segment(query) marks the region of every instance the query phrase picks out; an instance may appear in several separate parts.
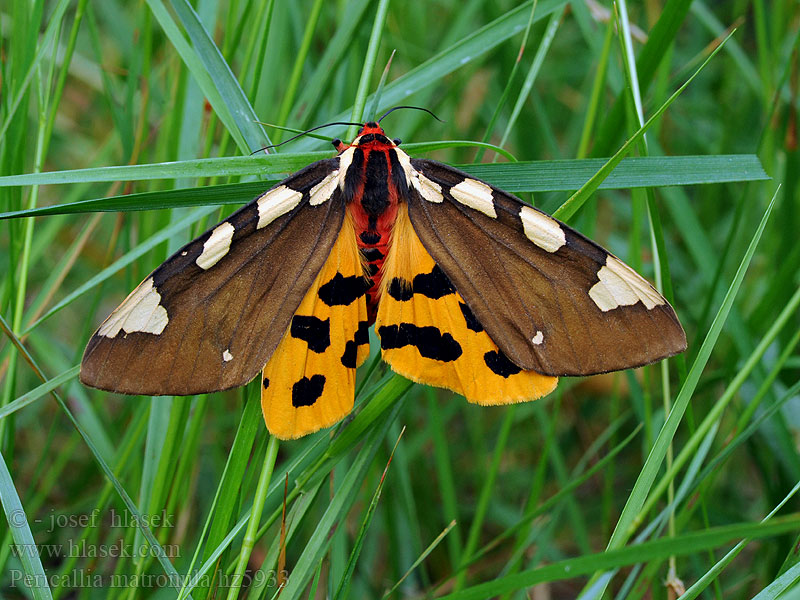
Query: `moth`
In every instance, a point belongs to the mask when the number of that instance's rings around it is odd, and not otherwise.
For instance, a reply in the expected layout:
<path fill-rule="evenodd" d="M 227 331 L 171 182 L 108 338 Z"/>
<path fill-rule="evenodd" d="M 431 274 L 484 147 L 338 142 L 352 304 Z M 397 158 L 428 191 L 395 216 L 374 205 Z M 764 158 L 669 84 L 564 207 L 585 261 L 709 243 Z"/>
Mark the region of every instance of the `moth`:
<path fill-rule="evenodd" d="M 268 431 L 282 439 L 300 437 L 338 422 L 353 408 L 356 370 L 369 355 L 369 328 L 374 324 L 384 360 L 394 371 L 414 381 L 450 389 L 481 405 L 499 405 L 535 399 L 553 391 L 559 376 L 581 376 L 643 366 L 686 350 L 686 336 L 672 307 L 644 278 L 603 248 L 557 220 L 508 193 L 438 161 L 410 158 L 377 122 L 365 122 L 350 145 L 334 139 L 337 156 L 311 164 L 270 189 L 174 254 L 153 272 L 109 316 L 90 339 L 82 360 L 80 380 L 88 386 L 125 394 L 188 395 L 228 389 L 246 384 L 261 371 L 261 404 Z"/>

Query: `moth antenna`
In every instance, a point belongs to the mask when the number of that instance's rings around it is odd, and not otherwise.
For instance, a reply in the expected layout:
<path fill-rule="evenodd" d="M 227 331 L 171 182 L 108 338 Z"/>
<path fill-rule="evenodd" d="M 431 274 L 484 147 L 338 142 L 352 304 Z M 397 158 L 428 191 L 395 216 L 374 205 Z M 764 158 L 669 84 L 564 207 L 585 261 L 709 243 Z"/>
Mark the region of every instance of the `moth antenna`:
<path fill-rule="evenodd" d="M 428 109 L 421 107 L 406 105 L 401 106 L 396 106 L 388 110 L 384 115 L 380 117 L 377 121 L 379 123 L 387 116 L 394 111 L 400 109 L 411 109 L 423 111 L 429 114 L 439 122 L 445 122 L 436 116 L 433 112 Z"/>
<path fill-rule="evenodd" d="M 316 130 L 330 126 L 339 125 L 354 125 L 359 126 L 363 125 L 362 123 L 342 122 L 333 122 L 325 124 L 319 125 L 304 131 L 280 143 L 266 146 L 251 152 L 252 155 L 265 150 L 281 146 L 307 134 Z"/>

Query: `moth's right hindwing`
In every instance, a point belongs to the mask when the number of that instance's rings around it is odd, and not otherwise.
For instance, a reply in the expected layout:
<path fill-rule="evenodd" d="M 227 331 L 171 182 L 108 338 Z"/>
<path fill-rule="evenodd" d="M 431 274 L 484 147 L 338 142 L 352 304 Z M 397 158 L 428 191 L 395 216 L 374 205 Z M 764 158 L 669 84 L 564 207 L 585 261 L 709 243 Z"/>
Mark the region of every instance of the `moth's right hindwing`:
<path fill-rule="evenodd" d="M 146 278 L 106 320 L 88 342 L 81 366 L 80 381 L 93 387 L 122 393 L 156 395 L 184 395 L 232 388 L 247 383 L 266 364 L 281 339 L 297 309 L 329 255 L 342 226 L 345 210 L 338 181 L 339 157 L 314 163 L 294 174 L 178 251 Z"/>

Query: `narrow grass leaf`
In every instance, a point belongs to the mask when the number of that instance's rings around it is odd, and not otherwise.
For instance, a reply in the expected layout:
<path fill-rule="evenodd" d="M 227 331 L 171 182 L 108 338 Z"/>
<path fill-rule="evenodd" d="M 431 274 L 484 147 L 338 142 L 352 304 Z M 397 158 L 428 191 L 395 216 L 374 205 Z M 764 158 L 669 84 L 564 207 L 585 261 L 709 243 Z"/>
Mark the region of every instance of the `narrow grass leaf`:
<path fill-rule="evenodd" d="M 707 58 L 685 83 L 678 88 L 654 113 L 636 133 L 628 139 L 616 153 L 599 170 L 553 214 L 557 217 L 567 222 L 599 187 L 601 182 L 605 180 L 622 159 L 644 135 L 645 133 L 680 95 L 714 57 L 735 32 L 735 29 L 728 36 Z"/>
<path fill-rule="evenodd" d="M 171 0 L 171 4 L 192 42 L 194 49 L 218 92 L 221 99 L 226 105 L 238 129 L 250 150 L 261 148 L 271 143 L 260 124 L 253 108 L 244 93 L 237 79 L 192 6 L 187 0 Z"/>
<path fill-rule="evenodd" d="M 467 64 L 471 63 L 511 37 L 523 31 L 527 24 L 532 0 L 528 0 L 472 33 L 464 37 L 454 44 L 403 75 L 385 87 L 382 95 L 384 108 L 398 104 L 416 92 L 440 81 L 448 75 Z M 533 21 L 539 21 L 565 5 L 566 0 L 540 0 Z M 346 120 L 353 109 L 336 114 L 331 120 Z"/>
<path fill-rule="evenodd" d="M 147 0 L 148 5 L 175 49 L 194 78 L 218 116 L 243 153 L 247 153 L 261 146 L 251 147 L 243 136 L 226 102 L 222 97 L 216 85 L 196 51 L 187 41 L 174 19 L 161 0 Z"/>
<path fill-rule="evenodd" d="M 392 595 L 397 589 L 444 539 L 456 525 L 456 521 L 452 520 L 448 525 L 415 560 L 403 576 L 395 583 L 393 587 L 386 592 L 383 597 L 385 599 Z"/>
<path fill-rule="evenodd" d="M 756 155 L 721 155 L 714 156 L 630 157 L 622 160 L 618 167 L 599 185 L 599 189 L 625 189 L 652 186 L 675 186 L 769 180 Z M 86 200 L 0 214 L 0 219 L 107 211 L 134 211 L 234 204 L 242 204 L 249 201 L 280 180 L 270 178 L 263 181 L 137 193 Z M 600 159 L 531 161 L 497 164 L 469 164 L 456 166 L 470 174 L 511 193 L 561 191 L 575 190 L 585 184 L 606 161 Z M 191 177 L 219 175 L 243 175 L 256 173 L 251 165 L 245 168 L 243 163 L 260 159 L 240 158 L 189 162 L 229 161 L 241 164 L 242 168 L 228 169 L 218 172 L 211 170 L 191 173 Z M 109 167 L 126 171 L 125 176 L 118 179 L 131 180 L 132 170 L 143 169 L 136 174 L 142 177 L 150 167 L 156 167 L 157 178 L 179 176 L 174 173 L 170 175 L 158 165 L 143 165 L 139 167 Z M 93 172 L 87 181 L 101 181 L 103 169 L 86 169 Z M 29 178 L 24 175 L 0 178 L 0 186 L 4 179 Z M 67 171 L 62 174 L 79 173 L 76 171 Z"/>
<path fill-rule="evenodd" d="M 363 64 L 353 104 L 350 118 L 351 122 L 361 122 L 363 117 L 372 78 L 372 74 L 378 53 L 388 11 L 389 0 L 379 0 Z M 352 138 L 356 132 L 355 126 L 350 125 L 348 131 L 348 138 Z"/>
<path fill-rule="evenodd" d="M 681 421 L 689 401 L 695 390 L 721 332 L 743 280 L 746 272 L 776 201 L 777 191 L 771 201 L 754 235 L 716 316 L 669 414 L 649 454 L 625 505 L 607 546 L 610 551 L 623 546 L 632 534 L 631 527 L 645 502 L 663 461 L 670 443 Z"/>
<path fill-rule="evenodd" d="M 239 595 L 239 591 L 244 580 L 244 576 L 256 539 L 260 521 L 276 460 L 279 446 L 278 437 L 270 436 L 262 466 L 245 534 L 234 573 L 232 583 L 228 590 L 227 600 L 235 600 Z"/>
<path fill-rule="evenodd" d="M 49 380 L 4 406 L 0 408 L 0 420 L 41 398 L 77 376 L 80 370 L 80 366 L 75 366 L 68 369 L 57 376 Z"/>
<path fill-rule="evenodd" d="M 393 418 L 387 417 L 368 434 L 363 446 L 356 456 L 348 469 L 314 531 L 308 540 L 302 553 L 290 573 L 287 584 L 280 596 L 285 600 L 291 600 L 299 598 L 331 543 L 333 530 L 342 523 L 344 516 L 350 508 L 362 483 L 376 451 L 383 439 Z"/>
<path fill-rule="evenodd" d="M 48 25 L 42 37 L 38 42 L 38 46 L 35 57 L 31 62 L 17 92 L 6 109 L 6 117 L 0 129 L 0 140 L 3 140 L 20 104 L 28 91 L 28 87 L 33 76 L 37 71 L 43 58 L 47 52 L 52 50 L 53 41 L 60 29 L 65 11 L 71 0 L 59 0 L 48 20 Z"/>
<path fill-rule="evenodd" d="M 405 430 L 404 426 L 396 441 L 371 500 L 366 512 L 363 518 L 350 555 L 344 575 L 341 580 L 334 598 L 335 600 L 348 597 L 350 584 L 359 556 L 360 556 L 366 534 L 372 521 L 384 484 L 388 470 L 393 458 L 398 445 Z"/>
<path fill-rule="evenodd" d="M 743 523 L 712 528 L 671 538 L 663 538 L 603 552 L 560 561 L 546 566 L 532 569 L 467 588 L 459 592 L 441 596 L 441 600 L 480 600 L 484 598 L 518 590 L 541 583 L 559 581 L 583 576 L 599 568 L 604 570 L 628 566 L 644 562 L 663 560 L 671 556 L 685 556 L 717 548 L 734 540 L 745 538 L 759 539 L 772 537 L 795 531 L 800 524 L 800 514 L 796 513 L 765 522 Z"/>
<path fill-rule="evenodd" d="M 52 596 L 47 576 L 42 565 L 37 546 L 30 528 L 27 517 L 4 458 L 0 452 L 0 497 L 16 550 L 16 556 L 22 564 L 25 574 L 22 587 L 30 592 L 35 599 L 50 600 Z"/>
<path fill-rule="evenodd" d="M 746 546 L 752 540 L 744 538 L 719 561 L 693 584 L 685 593 L 680 596 L 680 600 L 694 600 L 719 574 Z M 800 567 L 794 574 L 786 578 L 780 577 L 773 581 L 770 585 L 755 596 L 753 600 L 771 600 L 777 598 L 800 577 Z M 800 483 L 797 483 L 784 498 L 761 522 L 764 523 L 771 519 L 800 489 Z M 788 575 L 789 571 L 783 574 Z"/>

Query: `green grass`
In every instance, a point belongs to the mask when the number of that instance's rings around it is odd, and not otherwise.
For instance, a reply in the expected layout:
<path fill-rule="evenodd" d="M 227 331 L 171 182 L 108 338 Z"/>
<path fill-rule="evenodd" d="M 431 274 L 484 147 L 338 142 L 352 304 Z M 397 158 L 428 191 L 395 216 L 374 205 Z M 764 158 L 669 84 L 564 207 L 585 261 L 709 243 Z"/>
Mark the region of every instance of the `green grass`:
<path fill-rule="evenodd" d="M 280 597 L 615 598 L 676 598 L 681 579 L 688 598 L 793 598 L 800 594 L 799 407 L 800 397 L 800 152 L 798 148 L 800 13 L 793 1 L 583 3 L 487 1 L 419 3 L 357 0 L 283 2 L 243 0 L 50 1 L 9 0 L 0 6 L 0 375 L 0 497 L 6 518 L 0 525 L 0 595 L 10 598 L 274 598 L 280 566 L 289 577 Z M 396 104 L 414 104 L 434 110 L 443 123 L 415 111 L 396 111 L 383 123 L 411 154 L 446 160 L 554 212 L 650 277 L 673 302 L 690 340 L 685 355 L 633 372 L 562 381 L 555 393 L 535 403 L 488 409 L 391 374 L 374 354 L 359 373 L 355 411 L 341 426 L 280 445 L 263 427 L 256 385 L 217 395 L 149 399 L 115 396 L 80 386 L 76 369 L 89 334 L 138 282 L 173 251 L 286 173 L 333 153 L 328 143 L 310 135 L 258 157 L 249 152 L 290 136 L 261 122 L 301 129 L 330 121 L 365 119 Z M 280 535 L 286 480 L 286 564 L 280 563 Z M 336 126 L 318 133 L 346 138 L 353 132 Z M 396 51 L 384 83 L 378 86 L 391 52 Z"/>

